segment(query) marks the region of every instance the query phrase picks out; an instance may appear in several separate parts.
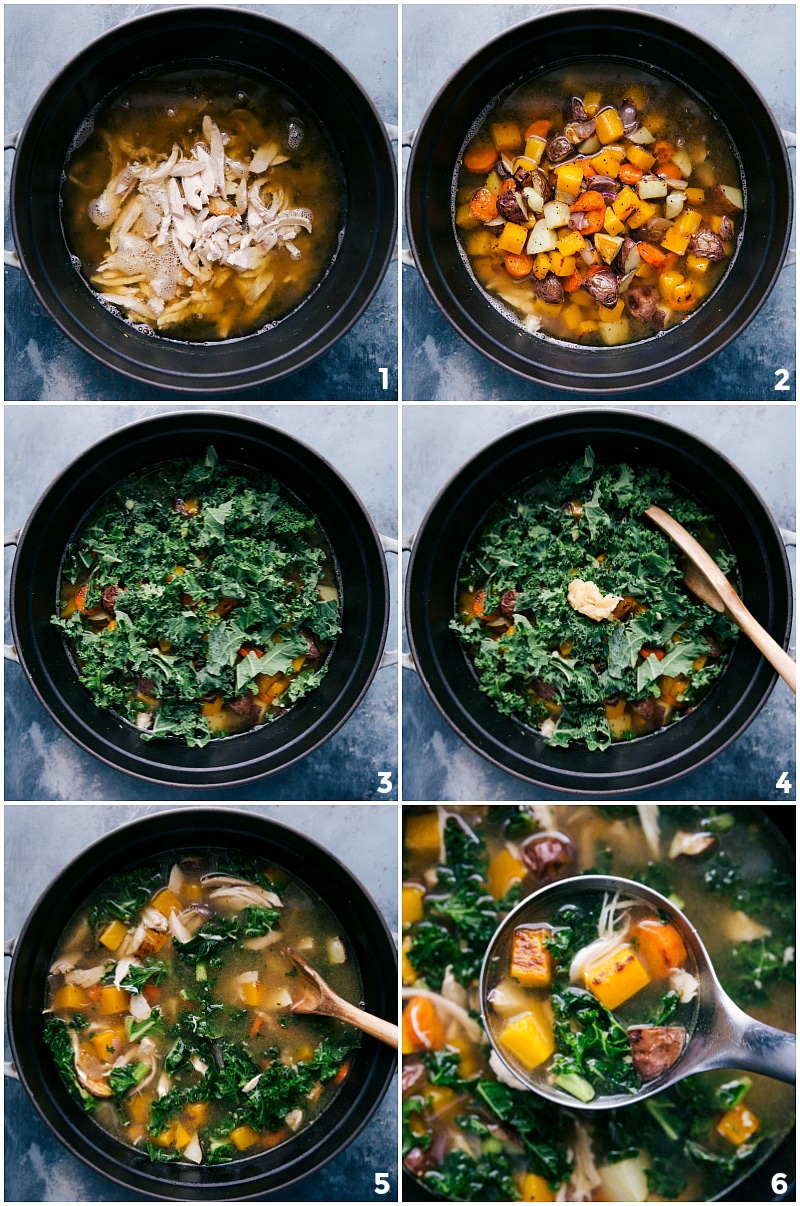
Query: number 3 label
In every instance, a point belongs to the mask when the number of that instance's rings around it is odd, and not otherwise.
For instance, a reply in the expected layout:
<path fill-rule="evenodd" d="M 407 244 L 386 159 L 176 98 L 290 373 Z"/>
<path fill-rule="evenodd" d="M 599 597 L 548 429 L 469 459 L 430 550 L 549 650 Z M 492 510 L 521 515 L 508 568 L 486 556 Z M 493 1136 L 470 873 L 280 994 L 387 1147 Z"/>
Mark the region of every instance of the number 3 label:
<path fill-rule="evenodd" d="M 377 1172 L 374 1174 L 375 1178 L 375 1187 L 374 1192 L 379 1195 L 383 1195 L 389 1192 L 390 1188 L 389 1177 L 389 1173 L 379 1173 Z"/>
<path fill-rule="evenodd" d="M 378 772 L 380 783 L 377 789 L 379 794 L 387 794 L 391 792 L 393 788 L 391 772 L 385 771 Z"/>

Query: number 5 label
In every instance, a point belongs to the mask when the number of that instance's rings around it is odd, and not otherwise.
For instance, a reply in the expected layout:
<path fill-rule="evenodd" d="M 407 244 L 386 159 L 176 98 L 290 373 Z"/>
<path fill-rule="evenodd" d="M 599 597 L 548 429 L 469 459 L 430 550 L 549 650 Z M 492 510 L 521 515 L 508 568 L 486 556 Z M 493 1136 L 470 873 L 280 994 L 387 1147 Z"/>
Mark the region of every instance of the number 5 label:
<path fill-rule="evenodd" d="M 380 1195 L 384 1195 L 390 1191 L 389 1174 L 384 1172 L 380 1173 L 377 1172 L 374 1174 L 375 1178 L 375 1184 L 374 1193 Z"/>

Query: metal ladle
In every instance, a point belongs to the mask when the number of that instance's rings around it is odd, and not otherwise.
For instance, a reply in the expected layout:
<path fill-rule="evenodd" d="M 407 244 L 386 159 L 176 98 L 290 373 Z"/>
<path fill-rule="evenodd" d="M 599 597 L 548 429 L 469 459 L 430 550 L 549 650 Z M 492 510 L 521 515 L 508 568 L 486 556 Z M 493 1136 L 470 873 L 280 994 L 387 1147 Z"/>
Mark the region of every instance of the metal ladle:
<path fill-rule="evenodd" d="M 747 1070 L 793 1084 L 796 1077 L 796 1036 L 758 1022 L 739 1008 L 722 989 L 708 954 L 694 926 L 676 906 L 655 890 L 630 880 L 604 875 L 581 875 L 549 884 L 526 898 L 504 919 L 488 946 L 481 971 L 480 988 L 481 1012 L 484 1028 L 498 1057 L 518 1081 L 550 1100 L 569 1107 L 601 1110 L 638 1102 L 693 1074 L 714 1069 Z M 699 981 L 683 1052 L 672 1067 L 651 1081 L 645 1081 L 635 1093 L 598 1096 L 585 1104 L 547 1080 L 524 1076 L 519 1067 L 510 1063 L 500 1043 L 494 1038 L 494 1014 L 488 997 L 496 961 L 508 952 L 513 929 L 526 922 L 547 922 L 562 905 L 579 903 L 582 896 L 599 893 L 620 894 L 625 900 L 632 899 L 654 909 L 676 927 L 688 952 L 688 969 Z"/>

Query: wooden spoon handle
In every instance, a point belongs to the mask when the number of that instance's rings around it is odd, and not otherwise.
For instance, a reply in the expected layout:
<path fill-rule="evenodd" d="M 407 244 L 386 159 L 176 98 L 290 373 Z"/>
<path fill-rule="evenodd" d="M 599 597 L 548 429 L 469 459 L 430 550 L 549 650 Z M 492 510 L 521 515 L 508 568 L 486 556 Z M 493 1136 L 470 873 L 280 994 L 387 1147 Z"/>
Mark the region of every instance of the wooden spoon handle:
<path fill-rule="evenodd" d="M 731 618 L 736 622 L 796 694 L 796 665 L 788 654 L 750 613 L 719 567 L 704 548 L 670 515 L 657 506 L 650 506 L 646 513 L 687 555 L 703 573 L 719 596 Z"/>
<path fill-rule="evenodd" d="M 399 1045 L 399 1031 L 396 1025 L 369 1013 L 339 998 L 337 1002 L 336 1016 L 396 1049 Z"/>

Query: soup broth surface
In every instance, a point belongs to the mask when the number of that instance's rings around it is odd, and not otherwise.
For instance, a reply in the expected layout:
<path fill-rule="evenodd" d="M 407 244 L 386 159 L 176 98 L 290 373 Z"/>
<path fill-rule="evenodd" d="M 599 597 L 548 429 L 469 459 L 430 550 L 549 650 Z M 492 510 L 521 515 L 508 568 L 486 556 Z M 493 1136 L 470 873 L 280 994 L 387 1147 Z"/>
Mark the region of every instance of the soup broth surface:
<path fill-rule="evenodd" d="M 277 866 L 230 850 L 183 850 L 145 863 L 103 884 L 69 922 L 52 960 L 44 1036 L 70 1089 L 94 1120 L 118 1140 L 150 1154 L 151 1160 L 214 1164 L 251 1157 L 280 1144 L 314 1122 L 337 1094 L 359 1041 L 358 1033 L 334 1020 L 292 1013 L 292 1004 L 303 996 L 302 982 L 282 943 L 301 951 L 341 997 L 358 1004 L 362 994 L 360 974 L 340 923 L 317 895 Z"/>
<path fill-rule="evenodd" d="M 85 123 L 65 166 L 62 193 L 63 225 L 67 244 L 81 273 L 102 300 L 129 320 L 163 337 L 194 341 L 220 340 L 250 334 L 286 316 L 307 298 L 326 273 L 334 257 L 344 216 L 341 171 L 319 121 L 289 91 L 242 67 L 199 67 L 164 70 L 132 82 L 104 101 Z"/>
<path fill-rule="evenodd" d="M 593 61 L 549 71 L 500 96 L 462 149 L 455 182 L 455 227 L 466 262 L 495 305 L 513 322 L 527 330 L 581 345 L 614 346 L 652 337 L 688 319 L 722 281 L 736 248 L 744 218 L 743 184 L 738 158 L 722 124 L 695 96 L 664 77 L 627 65 Z"/>

